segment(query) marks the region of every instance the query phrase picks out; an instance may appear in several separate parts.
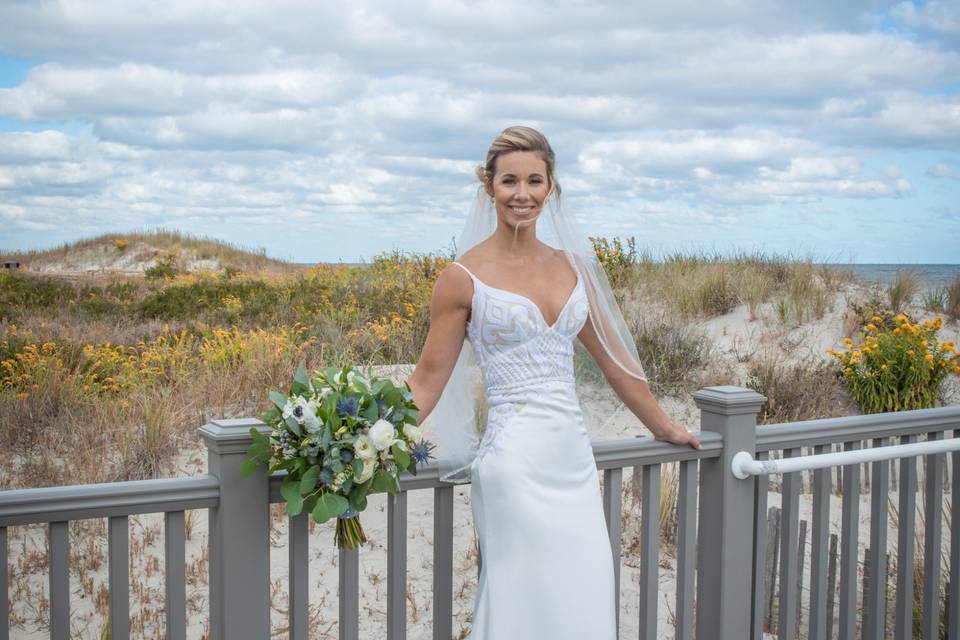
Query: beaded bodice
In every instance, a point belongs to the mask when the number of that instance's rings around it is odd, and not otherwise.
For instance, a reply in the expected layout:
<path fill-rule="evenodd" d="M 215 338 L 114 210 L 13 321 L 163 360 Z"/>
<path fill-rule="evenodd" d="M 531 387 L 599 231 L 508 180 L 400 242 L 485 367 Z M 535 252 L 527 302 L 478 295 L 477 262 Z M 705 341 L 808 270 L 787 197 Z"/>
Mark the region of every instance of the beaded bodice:
<path fill-rule="evenodd" d="M 571 263 L 577 274 L 577 282 L 553 324 L 549 326 L 538 306 L 526 296 L 485 284 L 461 263 L 454 262 L 470 275 L 474 283 L 471 317 L 467 324 L 467 338 L 472 346 L 481 371 L 489 403 L 488 424 L 481 447 L 482 452 L 492 448 L 495 434 L 519 407 L 537 394 L 538 388 L 549 382 L 574 383 L 573 342 L 587 320 L 589 307 L 581 276 L 575 264 Z"/>

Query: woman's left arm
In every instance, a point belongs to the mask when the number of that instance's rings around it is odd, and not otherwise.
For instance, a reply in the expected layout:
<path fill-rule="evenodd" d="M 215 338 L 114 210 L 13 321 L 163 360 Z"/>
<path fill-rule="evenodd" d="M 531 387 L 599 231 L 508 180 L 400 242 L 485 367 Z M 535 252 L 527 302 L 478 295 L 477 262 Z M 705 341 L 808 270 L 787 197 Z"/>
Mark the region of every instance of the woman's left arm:
<path fill-rule="evenodd" d="M 673 422 L 669 416 L 663 411 L 650 391 L 647 381 L 632 376 L 622 369 L 609 355 L 599 340 L 591 321 L 588 319 L 578 336 L 582 343 L 597 363 L 608 382 L 622 401 L 650 430 L 656 439 L 677 444 L 687 444 L 696 449 L 701 449 L 700 441 L 684 427 Z"/>

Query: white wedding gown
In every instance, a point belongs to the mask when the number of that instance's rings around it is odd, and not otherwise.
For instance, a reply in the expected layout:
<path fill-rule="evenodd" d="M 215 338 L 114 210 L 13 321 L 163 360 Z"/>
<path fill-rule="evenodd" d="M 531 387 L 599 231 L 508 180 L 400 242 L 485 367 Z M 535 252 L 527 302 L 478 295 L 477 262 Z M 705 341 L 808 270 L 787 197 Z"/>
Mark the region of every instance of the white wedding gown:
<path fill-rule="evenodd" d="M 587 320 L 588 302 L 578 271 L 577 283 L 553 325 L 549 327 L 538 307 L 528 297 L 484 284 L 463 265 L 455 262 L 470 274 L 474 284 L 471 316 L 466 330 L 481 369 L 489 403 L 487 427 L 471 469 L 471 504 L 482 556 L 472 631 L 468 640 L 613 640 L 617 639 L 613 561 L 603 509 L 598 473 L 574 386 L 573 367 L 573 341 Z"/>

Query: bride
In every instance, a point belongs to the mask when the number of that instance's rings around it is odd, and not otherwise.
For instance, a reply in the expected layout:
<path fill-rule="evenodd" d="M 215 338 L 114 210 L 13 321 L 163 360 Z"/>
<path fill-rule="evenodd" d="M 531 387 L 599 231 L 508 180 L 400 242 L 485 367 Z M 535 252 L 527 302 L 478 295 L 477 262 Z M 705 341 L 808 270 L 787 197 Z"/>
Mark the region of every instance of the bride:
<path fill-rule="evenodd" d="M 471 483 L 471 506 L 480 544 L 481 564 L 470 640 L 617 638 L 614 570 L 595 460 L 579 401 L 573 363 L 573 341 L 580 340 L 621 400 L 659 440 L 700 448 L 697 438 L 668 417 L 651 394 L 633 340 L 591 245 L 570 216 L 561 212 L 554 153 L 543 134 L 529 127 L 515 126 L 503 130 L 492 143 L 483 166 L 477 169 L 480 186 L 458 246 L 457 260 L 443 269 L 434 285 L 428 334 L 417 366 L 407 381 L 420 411 L 419 420 L 437 443 L 438 466 L 442 481 Z M 478 400 L 486 406 L 485 424 L 477 410 Z"/>

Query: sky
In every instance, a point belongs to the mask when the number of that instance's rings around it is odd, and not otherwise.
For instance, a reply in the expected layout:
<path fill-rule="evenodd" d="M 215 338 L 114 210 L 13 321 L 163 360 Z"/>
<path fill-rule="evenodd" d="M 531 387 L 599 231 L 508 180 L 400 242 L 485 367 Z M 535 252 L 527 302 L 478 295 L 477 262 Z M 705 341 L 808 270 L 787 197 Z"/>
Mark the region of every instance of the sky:
<path fill-rule="evenodd" d="M 295 262 L 362 262 L 386 251 L 447 252 L 456 242 L 477 186 L 474 170 L 501 129 L 517 123 L 545 133 L 556 153 L 564 206 L 591 236 L 628 238 L 652 255 L 761 253 L 844 263 L 960 263 L 960 2 L 797 1 L 743 0 L 648 2 L 515 2 L 250 0 L 4 0 L 0 5 L 0 250 L 42 249 L 106 233 L 168 229 L 218 239 Z"/>

